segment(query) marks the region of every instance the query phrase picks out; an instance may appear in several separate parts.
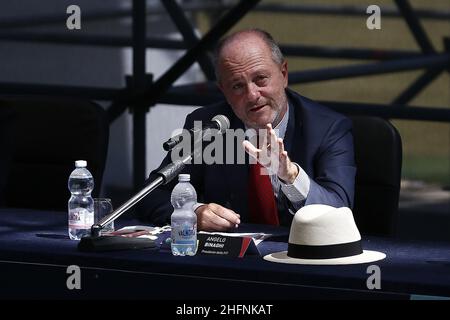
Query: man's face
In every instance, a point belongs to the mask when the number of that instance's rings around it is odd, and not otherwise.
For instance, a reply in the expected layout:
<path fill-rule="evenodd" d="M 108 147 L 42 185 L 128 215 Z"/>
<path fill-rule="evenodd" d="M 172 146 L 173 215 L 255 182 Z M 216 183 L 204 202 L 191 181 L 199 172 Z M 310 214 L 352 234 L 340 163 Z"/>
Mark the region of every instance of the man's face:
<path fill-rule="evenodd" d="M 218 67 L 220 78 L 218 82 L 220 88 L 237 117 L 243 121 L 247 126 L 256 129 L 265 128 L 266 124 L 270 123 L 275 127 L 281 120 L 287 109 L 287 100 L 285 92 L 287 85 L 287 62 L 280 65 L 273 61 L 271 51 L 262 39 L 255 36 L 248 35 L 243 39 L 238 39 L 225 46 L 222 50 Z"/>

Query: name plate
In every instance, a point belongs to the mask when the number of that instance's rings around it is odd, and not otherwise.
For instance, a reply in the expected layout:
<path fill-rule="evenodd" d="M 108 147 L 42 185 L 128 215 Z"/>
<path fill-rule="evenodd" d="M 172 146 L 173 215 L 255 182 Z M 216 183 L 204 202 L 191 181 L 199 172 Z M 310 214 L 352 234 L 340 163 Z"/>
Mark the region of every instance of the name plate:
<path fill-rule="evenodd" d="M 239 236 L 232 236 L 215 234 L 200 232 L 197 234 L 198 244 L 197 254 L 205 254 L 221 256 L 243 257 L 249 248 L 250 247 L 255 247 L 254 249 L 257 251 L 254 243 L 251 237 Z"/>

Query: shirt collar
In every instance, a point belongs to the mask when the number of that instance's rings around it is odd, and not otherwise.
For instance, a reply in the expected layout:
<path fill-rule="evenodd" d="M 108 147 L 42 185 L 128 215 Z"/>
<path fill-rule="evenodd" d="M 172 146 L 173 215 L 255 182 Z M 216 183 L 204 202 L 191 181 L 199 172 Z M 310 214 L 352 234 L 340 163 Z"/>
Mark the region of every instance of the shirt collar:
<path fill-rule="evenodd" d="M 285 114 L 282 119 L 276 127 L 274 128 L 276 132 L 278 137 L 284 139 L 286 133 L 289 116 L 289 104 L 288 102 L 287 108 Z"/>

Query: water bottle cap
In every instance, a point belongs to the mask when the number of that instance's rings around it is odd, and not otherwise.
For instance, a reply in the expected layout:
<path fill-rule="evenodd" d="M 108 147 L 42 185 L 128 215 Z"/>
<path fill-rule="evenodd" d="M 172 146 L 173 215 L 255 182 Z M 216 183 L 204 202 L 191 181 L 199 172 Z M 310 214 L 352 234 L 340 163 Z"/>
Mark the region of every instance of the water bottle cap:
<path fill-rule="evenodd" d="M 179 174 L 178 179 L 179 177 L 179 181 L 184 182 L 190 181 L 190 174 Z"/>
<path fill-rule="evenodd" d="M 87 167 L 87 161 L 85 160 L 79 160 L 75 161 L 75 167 L 79 168 L 86 167 Z"/>

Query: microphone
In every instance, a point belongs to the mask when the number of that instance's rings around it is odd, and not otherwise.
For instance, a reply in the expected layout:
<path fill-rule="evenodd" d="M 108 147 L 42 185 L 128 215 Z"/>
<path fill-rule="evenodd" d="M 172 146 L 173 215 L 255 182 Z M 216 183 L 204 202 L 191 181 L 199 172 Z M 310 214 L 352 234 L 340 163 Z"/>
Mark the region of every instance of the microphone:
<path fill-rule="evenodd" d="M 222 115 L 216 115 L 208 122 L 202 126 L 201 131 L 202 131 L 201 138 L 202 140 L 209 136 L 213 135 L 210 129 L 217 129 L 219 134 L 224 134 L 225 130 L 230 128 L 230 121 L 226 116 Z M 179 134 L 169 139 L 163 144 L 163 148 L 165 151 L 169 151 L 179 144 L 183 139 L 183 135 Z M 198 128 L 192 128 L 194 129 L 188 129 L 194 134 Z"/>

